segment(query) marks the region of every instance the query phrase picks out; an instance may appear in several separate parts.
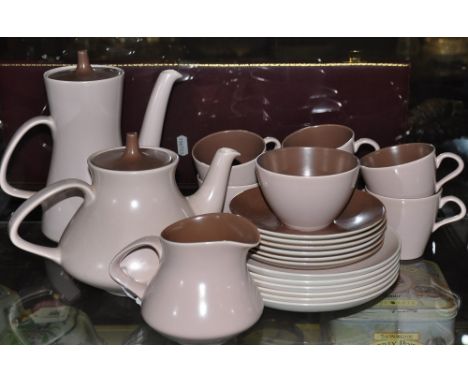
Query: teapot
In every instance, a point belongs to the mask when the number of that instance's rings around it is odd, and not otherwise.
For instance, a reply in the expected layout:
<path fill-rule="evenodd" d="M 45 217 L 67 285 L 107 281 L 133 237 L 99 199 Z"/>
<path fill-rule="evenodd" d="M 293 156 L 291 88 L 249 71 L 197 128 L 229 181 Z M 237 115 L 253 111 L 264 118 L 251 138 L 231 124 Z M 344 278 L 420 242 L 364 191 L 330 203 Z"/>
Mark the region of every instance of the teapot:
<path fill-rule="evenodd" d="M 7 181 L 7 171 L 10 159 L 17 145 L 26 133 L 36 126 L 44 124 L 50 128 L 54 145 L 47 181 L 48 185 L 63 179 L 74 178 L 89 182 L 90 177 L 86 163 L 87 158 L 97 151 L 122 145 L 120 124 L 124 71 L 116 67 L 100 65 L 90 65 L 87 51 L 78 51 L 78 65 L 51 69 L 43 73 L 51 116 L 36 116 L 24 123 L 14 134 L 5 150 L 0 167 L 0 185 L 4 192 L 12 196 L 25 199 L 29 198 L 36 192 L 16 188 Z M 140 137 L 140 144 L 144 146 L 159 147 L 166 108 L 173 83 L 183 78 L 182 74 L 172 69 L 163 71 L 159 76 L 154 86 L 145 114 Z M 83 201 L 80 197 L 49 199 L 43 206 L 42 232 L 51 240 L 58 242 L 66 226 Z"/>
<path fill-rule="evenodd" d="M 52 184 L 34 194 L 19 207 L 12 216 L 9 223 L 9 233 L 11 241 L 19 248 L 46 258 L 60 265 L 73 277 L 85 283 L 118 295 L 123 294 L 120 286 L 111 279 L 108 273 L 109 263 L 116 253 L 127 244 L 145 235 L 158 234 L 168 225 L 183 218 L 203 213 L 222 211 L 232 161 L 240 154 L 236 151 L 228 148 L 220 148 L 216 154 L 203 186 L 193 195 L 184 197 L 177 187 L 175 179 L 175 173 L 179 158 L 175 152 L 162 148 L 139 148 L 137 133 L 127 134 L 127 146 L 97 152 L 89 157 L 88 164 L 92 177 L 92 185 L 78 179 L 65 179 Z M 22 221 L 32 210 L 48 200 L 57 196 L 67 197 L 81 193 L 84 201 L 66 228 L 56 248 L 39 245 L 27 241 L 18 235 L 18 229 Z M 132 260 L 130 256 L 127 265 L 137 279 L 145 278 L 154 272 L 157 262 L 147 249 L 144 255 Z"/>
<path fill-rule="evenodd" d="M 144 237 L 132 243 L 117 254 L 110 264 L 109 271 L 112 278 L 123 287 L 126 292 L 140 303 L 143 318 L 151 327 L 172 340 L 181 343 L 222 343 L 252 326 L 260 317 L 263 311 L 263 300 L 247 269 L 246 262 L 248 250 L 258 245 L 260 237 L 257 228 L 248 220 L 238 215 L 223 213 L 213 213 L 183 219 L 165 228 L 159 237 L 154 236 Z M 154 275 L 143 281 L 139 281 L 132 277 L 124 263 L 127 256 L 131 256 L 134 251 L 144 247 L 151 247 L 156 251 L 160 264 Z"/>

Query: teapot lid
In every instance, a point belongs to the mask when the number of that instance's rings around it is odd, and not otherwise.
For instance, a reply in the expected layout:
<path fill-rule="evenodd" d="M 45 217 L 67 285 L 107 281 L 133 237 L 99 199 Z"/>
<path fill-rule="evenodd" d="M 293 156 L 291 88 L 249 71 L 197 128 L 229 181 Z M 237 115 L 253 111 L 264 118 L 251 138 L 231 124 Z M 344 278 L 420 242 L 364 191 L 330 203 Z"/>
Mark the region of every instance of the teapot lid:
<path fill-rule="evenodd" d="M 135 131 L 126 135 L 126 146 L 123 148 L 114 149 L 101 153 L 92 159 L 92 163 L 98 167 L 115 171 L 141 171 L 159 168 L 168 165 L 172 160 L 171 155 L 166 152 L 155 149 L 143 149 L 139 147 L 138 139 L 138 135 Z"/>
<path fill-rule="evenodd" d="M 75 69 L 69 69 L 58 71 L 50 75 L 49 78 L 57 80 L 68 81 L 93 81 L 106 79 L 110 78 L 115 77 L 119 75 L 119 71 L 114 68 L 108 67 L 94 67 L 94 68 L 90 65 L 87 50 L 79 50 L 77 53 L 77 65 Z"/>

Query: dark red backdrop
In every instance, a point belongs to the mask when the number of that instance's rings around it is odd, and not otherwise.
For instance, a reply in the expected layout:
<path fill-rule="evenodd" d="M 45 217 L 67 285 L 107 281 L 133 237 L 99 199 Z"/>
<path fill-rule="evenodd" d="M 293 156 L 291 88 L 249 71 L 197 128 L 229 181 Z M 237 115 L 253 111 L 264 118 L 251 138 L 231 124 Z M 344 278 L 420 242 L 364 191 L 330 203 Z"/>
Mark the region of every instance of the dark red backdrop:
<path fill-rule="evenodd" d="M 289 133 L 308 124 L 333 123 L 346 124 L 356 132 L 357 138 L 368 137 L 375 139 L 382 147 L 392 144 L 396 136 L 404 130 L 408 111 L 409 81 L 409 66 L 405 64 L 310 64 L 188 65 L 170 66 L 189 76 L 189 80 L 175 84 L 168 106 L 162 140 L 162 146 L 177 151 L 176 139 L 180 135 L 187 136 L 190 149 L 197 140 L 211 132 L 229 129 L 249 129 L 263 136 L 274 136 L 281 140 Z M 3 123 L 3 139 L 5 145 L 16 129 L 29 118 L 47 112 L 45 108 L 47 101 L 42 76 L 49 66 L 14 64 L 0 64 L 0 119 Z M 10 181 L 35 189 L 42 187 L 46 180 L 52 146 L 49 131 L 44 127 L 31 132 L 19 147 L 11 163 Z M 120 65 L 125 71 L 125 80 L 122 121 L 122 134 L 140 129 L 147 102 L 158 74 L 169 66 L 155 65 Z M 195 171 L 190 154 L 181 158 L 177 178 L 183 188 L 193 188 L 196 184 Z"/>

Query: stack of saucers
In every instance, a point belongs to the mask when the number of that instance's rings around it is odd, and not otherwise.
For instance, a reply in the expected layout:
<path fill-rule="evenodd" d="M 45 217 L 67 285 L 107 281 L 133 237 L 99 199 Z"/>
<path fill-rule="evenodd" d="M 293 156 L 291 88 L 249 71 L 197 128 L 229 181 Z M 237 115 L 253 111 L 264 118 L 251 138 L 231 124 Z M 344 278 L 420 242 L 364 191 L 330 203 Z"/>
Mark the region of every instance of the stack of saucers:
<path fill-rule="evenodd" d="M 262 295 L 266 306 L 282 310 L 316 312 L 344 309 L 364 303 L 380 295 L 398 279 L 400 245 L 398 237 L 386 227 L 385 209 L 380 201 L 366 192 L 355 190 L 346 207 L 330 226 L 323 229 L 309 232 L 296 230 L 286 226 L 276 217 L 266 202 L 259 187 L 245 191 L 238 195 L 231 201 L 230 208 L 232 212 L 250 219 L 258 227 L 261 238 L 260 245 L 252 251 L 247 263 L 248 268 Z"/>

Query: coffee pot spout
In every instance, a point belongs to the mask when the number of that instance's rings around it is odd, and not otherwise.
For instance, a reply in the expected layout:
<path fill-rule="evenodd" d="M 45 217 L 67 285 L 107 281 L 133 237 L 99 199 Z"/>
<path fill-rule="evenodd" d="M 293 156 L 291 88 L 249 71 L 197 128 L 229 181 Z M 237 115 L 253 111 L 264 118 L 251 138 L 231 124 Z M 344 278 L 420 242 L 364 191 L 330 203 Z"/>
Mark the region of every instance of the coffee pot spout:
<path fill-rule="evenodd" d="M 223 147 L 218 149 L 211 163 L 210 168 L 202 185 L 196 193 L 186 198 L 187 199 L 191 208 L 195 215 L 218 212 L 222 211 L 232 164 L 233 160 L 240 155 L 240 153 L 230 148 Z"/>
<path fill-rule="evenodd" d="M 159 147 L 161 139 L 166 110 L 172 88 L 175 82 L 181 80 L 185 80 L 187 77 L 175 70 L 171 69 L 161 72 L 153 88 L 146 110 L 140 134 L 139 142 L 140 146 L 153 147 Z"/>

